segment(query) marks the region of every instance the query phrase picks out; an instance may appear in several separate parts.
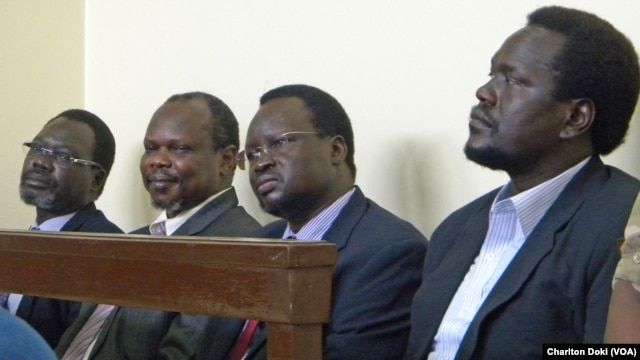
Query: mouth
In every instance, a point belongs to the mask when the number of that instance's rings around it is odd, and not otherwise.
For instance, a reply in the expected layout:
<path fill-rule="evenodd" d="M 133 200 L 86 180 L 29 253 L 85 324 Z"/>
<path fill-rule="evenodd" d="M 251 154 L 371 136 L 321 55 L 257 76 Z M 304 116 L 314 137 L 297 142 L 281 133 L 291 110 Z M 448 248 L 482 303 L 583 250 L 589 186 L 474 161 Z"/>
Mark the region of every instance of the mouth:
<path fill-rule="evenodd" d="M 489 129 L 493 128 L 493 122 L 490 117 L 481 110 L 476 107 L 474 107 L 470 115 L 469 124 L 469 128 L 482 129 Z"/>
<path fill-rule="evenodd" d="M 269 193 L 274 190 L 278 183 L 278 180 L 274 177 L 269 176 L 271 177 L 265 177 L 259 178 L 257 182 L 256 183 L 256 193 L 261 196 L 265 196 Z"/>
<path fill-rule="evenodd" d="M 168 188 L 177 182 L 177 180 L 175 177 L 160 173 L 155 173 L 147 176 L 147 181 L 148 187 L 157 190 L 162 190 Z"/>
<path fill-rule="evenodd" d="M 32 187 L 43 188 L 51 186 L 52 182 L 51 178 L 47 175 L 39 173 L 33 172 L 28 172 L 23 175 L 22 184 L 28 186 Z"/>

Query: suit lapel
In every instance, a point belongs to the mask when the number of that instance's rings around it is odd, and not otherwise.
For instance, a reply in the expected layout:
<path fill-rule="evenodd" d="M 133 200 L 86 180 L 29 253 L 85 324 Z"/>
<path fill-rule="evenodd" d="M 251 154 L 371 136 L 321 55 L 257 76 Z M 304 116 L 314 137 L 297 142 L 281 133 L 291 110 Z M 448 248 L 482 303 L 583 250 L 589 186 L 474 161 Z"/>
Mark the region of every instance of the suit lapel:
<path fill-rule="evenodd" d="M 367 201 L 362 191 L 357 186 L 351 197 L 331 226 L 324 235 L 323 240 L 336 244 L 338 252 L 344 247 L 345 247 L 351 235 L 357 224 L 367 211 Z"/>
<path fill-rule="evenodd" d="M 84 207 L 75 214 L 59 231 L 78 231 L 86 221 L 93 216 L 92 212 L 96 211 L 95 203 L 91 202 Z"/>
<path fill-rule="evenodd" d="M 76 319 L 64 333 L 57 346 L 55 350 L 57 355 L 61 358 L 68 349 L 72 342 L 78 334 L 86 322 L 93 312 L 97 305 L 88 303 L 82 303 L 78 315 Z"/>
<path fill-rule="evenodd" d="M 33 311 L 34 298 L 32 296 L 24 295 L 23 295 L 16 311 L 16 315 L 26 320 L 30 319 L 32 315 Z"/>
<path fill-rule="evenodd" d="M 488 228 L 488 213 L 494 198 L 499 189 L 497 189 L 479 199 L 473 210 L 469 214 L 467 222 L 459 226 L 450 227 L 442 231 L 455 233 L 453 235 L 441 234 L 437 236 L 449 239 L 436 249 L 430 245 L 426 256 L 423 284 L 429 286 L 422 291 L 430 295 L 421 297 L 421 303 L 413 303 L 412 310 L 418 315 L 414 317 L 422 319 L 421 326 L 417 328 L 425 330 L 418 335 L 424 339 L 434 339 L 443 317 L 458 288 L 478 254 L 484 241 Z M 422 354 L 420 358 L 426 358 L 431 350 L 432 343 L 428 341 L 421 341 L 418 353 Z M 436 313 L 439 317 L 435 318 Z"/>
<path fill-rule="evenodd" d="M 230 209 L 238 205 L 238 200 L 234 189 L 231 188 L 207 204 L 193 215 L 171 235 L 178 236 L 189 236 L 196 235 L 200 233 L 214 222 L 220 216 Z"/>

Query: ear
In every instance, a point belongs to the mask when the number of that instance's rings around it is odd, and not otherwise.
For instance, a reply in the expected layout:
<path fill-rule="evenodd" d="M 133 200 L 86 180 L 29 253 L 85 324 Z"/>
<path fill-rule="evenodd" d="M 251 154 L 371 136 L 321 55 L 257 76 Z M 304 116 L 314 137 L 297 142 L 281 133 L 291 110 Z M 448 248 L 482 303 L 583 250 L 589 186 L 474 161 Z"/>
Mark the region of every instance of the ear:
<path fill-rule="evenodd" d="M 348 150 L 344 137 L 340 135 L 335 135 L 331 140 L 331 157 L 333 165 L 338 165 L 344 162 L 346 158 Z"/>
<path fill-rule="evenodd" d="M 238 151 L 236 145 L 229 145 L 220 151 L 221 155 L 220 174 L 223 175 L 231 175 L 235 171 Z"/>
<path fill-rule="evenodd" d="M 93 167 L 93 177 L 90 190 L 96 193 L 97 194 L 99 194 L 102 188 L 103 188 L 106 181 L 107 175 L 106 171 L 104 169 L 95 167 L 94 169 Z"/>
<path fill-rule="evenodd" d="M 588 131 L 593 123 L 595 117 L 596 111 L 595 105 L 591 99 L 575 99 L 570 101 L 570 114 L 566 120 L 565 125 L 560 135 L 562 139 L 574 138 Z"/>

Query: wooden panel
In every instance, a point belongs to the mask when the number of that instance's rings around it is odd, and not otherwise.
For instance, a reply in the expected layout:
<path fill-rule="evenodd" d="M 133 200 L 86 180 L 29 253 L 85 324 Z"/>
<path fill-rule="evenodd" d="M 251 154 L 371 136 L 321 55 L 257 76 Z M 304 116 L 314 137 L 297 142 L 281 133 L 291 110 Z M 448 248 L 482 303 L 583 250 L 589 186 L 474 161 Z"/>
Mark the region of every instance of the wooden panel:
<path fill-rule="evenodd" d="M 80 233 L 53 233 L 26 231 L 0 231 L 0 291 L 92 302 L 226 317 L 247 318 L 265 321 L 273 328 L 278 345 L 270 341 L 269 358 L 286 359 L 299 359 L 302 351 L 308 359 L 321 358 L 321 324 L 330 321 L 331 282 L 332 270 L 337 258 L 335 245 L 324 242 L 304 242 L 267 239 L 206 238 L 198 237 L 158 237 L 135 235 Z M 310 351 L 318 356 L 308 357 Z"/>

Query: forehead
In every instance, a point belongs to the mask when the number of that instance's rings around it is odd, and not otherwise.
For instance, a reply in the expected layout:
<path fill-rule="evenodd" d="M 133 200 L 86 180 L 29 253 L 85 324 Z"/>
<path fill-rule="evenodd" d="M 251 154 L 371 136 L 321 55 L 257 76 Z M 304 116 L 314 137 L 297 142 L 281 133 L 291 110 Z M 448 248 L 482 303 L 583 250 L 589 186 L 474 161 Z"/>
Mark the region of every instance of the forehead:
<path fill-rule="evenodd" d="M 566 40 L 566 36 L 560 33 L 542 28 L 538 26 L 526 26 L 508 37 L 492 59 L 492 67 L 499 67 L 503 66 L 512 67 L 526 67 L 531 69 L 546 70 L 552 70 L 557 57 L 562 51 Z"/>
<path fill-rule="evenodd" d="M 308 109 L 303 100 L 296 97 L 289 97 L 285 98 L 279 98 L 268 101 L 260 106 L 249 127 L 248 133 L 250 136 L 257 133 L 282 133 L 290 131 L 312 131 L 316 130 L 312 121 L 313 117 L 313 113 Z"/>
<path fill-rule="evenodd" d="M 34 139 L 46 146 L 57 148 L 65 148 L 75 153 L 75 155 L 82 154 L 90 154 L 94 151 L 95 135 L 91 127 L 84 123 L 63 117 L 59 117 L 46 124 Z"/>
<path fill-rule="evenodd" d="M 148 126 L 146 136 L 148 137 L 161 133 L 167 136 L 172 136 L 178 138 L 187 136 L 192 137 L 196 137 L 200 136 L 210 138 L 210 132 L 213 127 L 211 119 L 211 114 L 207 105 L 203 99 L 191 99 L 187 100 L 179 100 L 163 104 L 153 115 Z"/>

